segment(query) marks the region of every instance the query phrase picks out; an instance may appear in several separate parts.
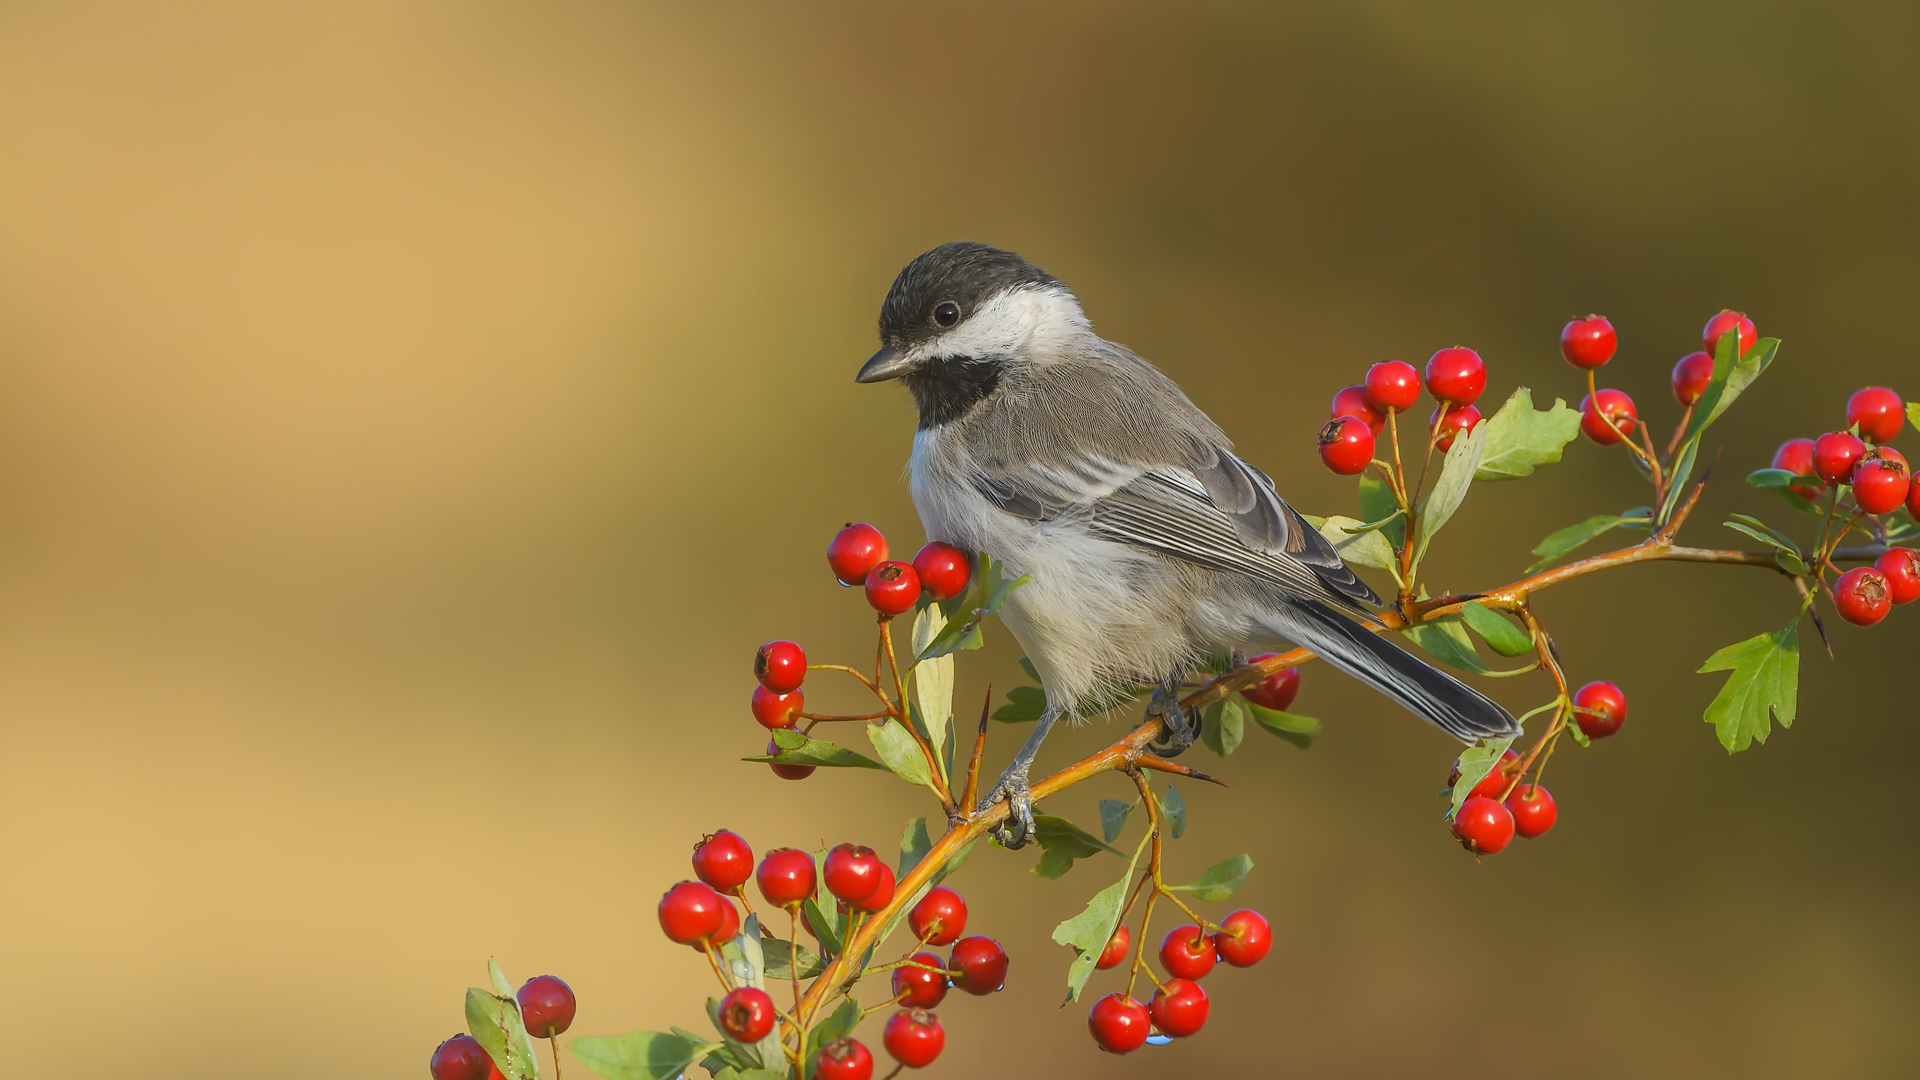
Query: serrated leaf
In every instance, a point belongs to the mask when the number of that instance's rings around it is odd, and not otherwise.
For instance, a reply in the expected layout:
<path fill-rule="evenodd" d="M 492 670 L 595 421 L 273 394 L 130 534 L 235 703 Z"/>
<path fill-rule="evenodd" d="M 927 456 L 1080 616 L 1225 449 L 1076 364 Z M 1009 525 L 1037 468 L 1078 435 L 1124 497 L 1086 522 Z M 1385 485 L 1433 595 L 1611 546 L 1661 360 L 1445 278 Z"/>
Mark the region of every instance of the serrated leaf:
<path fill-rule="evenodd" d="M 837 923 L 820 908 L 815 898 L 809 897 L 802 904 L 802 918 L 820 945 L 824 953 L 830 958 L 838 955 L 842 947 L 842 939 L 838 931 Z"/>
<path fill-rule="evenodd" d="M 1244 699 L 1237 695 L 1229 695 L 1203 709 L 1200 737 L 1206 746 L 1222 757 L 1231 756 L 1242 742 L 1244 735 L 1245 709 Z"/>
<path fill-rule="evenodd" d="M 1460 617 L 1450 615 L 1405 628 L 1402 632 L 1433 657 L 1451 666 L 1478 674 L 1486 675 L 1495 673 L 1478 655 Z"/>
<path fill-rule="evenodd" d="M 1551 534 L 1531 551 L 1539 559 L 1527 569 L 1532 573 L 1555 563 L 1563 557 L 1616 527 L 1642 520 L 1622 515 L 1599 515 L 1582 522 L 1559 530 Z"/>
<path fill-rule="evenodd" d="M 1266 708 L 1257 704 L 1249 702 L 1247 708 L 1253 719 L 1264 729 L 1276 736 L 1302 749 L 1309 748 L 1322 727 L 1318 719 Z"/>
<path fill-rule="evenodd" d="M 780 729 L 772 733 L 778 752 L 772 755 L 760 755 L 745 757 L 743 761 L 753 762 L 808 765 L 827 767 L 887 770 L 885 765 L 825 740 L 813 738 L 793 729 Z"/>
<path fill-rule="evenodd" d="M 1103 840 L 1110 845 L 1123 831 L 1133 805 L 1119 800 L 1102 798 L 1097 805 L 1101 819 Z"/>
<path fill-rule="evenodd" d="M 872 745 L 888 769 L 911 784 L 933 788 L 931 769 L 926 756 L 910 732 L 897 721 L 889 719 L 880 724 L 867 724 L 867 734 Z"/>
<path fill-rule="evenodd" d="M 1028 576 L 1008 580 L 1002 567 L 983 552 L 978 557 L 979 568 L 975 575 L 964 605 L 955 609 L 955 617 L 944 625 L 917 655 L 916 662 L 921 662 L 958 651 L 978 649 L 985 643 L 980 627 L 986 619 L 998 614 L 1014 590 L 1028 583 Z"/>
<path fill-rule="evenodd" d="M 1480 636 L 1496 653 L 1508 657 L 1515 657 L 1535 652 L 1535 646 L 1530 635 L 1500 615 L 1477 602 L 1464 605 L 1460 612 L 1467 626 Z"/>
<path fill-rule="evenodd" d="M 925 817 L 916 817 L 907 824 L 900 845 L 900 856 L 898 864 L 897 879 L 904 879 L 925 857 L 931 851 L 932 841 Z"/>
<path fill-rule="evenodd" d="M 1008 703 L 995 710 L 991 715 L 993 720 L 1009 723 L 1023 723 L 1036 721 L 1046 712 L 1047 702 L 1045 691 L 1041 687 L 1024 685 L 1013 688 L 1007 694 Z"/>
<path fill-rule="evenodd" d="M 1163 795 L 1158 799 L 1162 818 L 1168 830 L 1170 838 L 1179 839 L 1184 833 L 1186 825 L 1186 809 L 1183 798 L 1172 785 L 1167 784 Z"/>
<path fill-rule="evenodd" d="M 1439 478 L 1421 506 L 1416 535 L 1413 561 L 1416 566 L 1420 563 L 1432 539 L 1447 523 L 1464 501 L 1479 467 L 1488 430 L 1487 423 L 1483 421 L 1466 434 L 1457 436 L 1447 452 Z"/>
<path fill-rule="evenodd" d="M 1446 819 L 1453 820 L 1473 789 L 1492 771 L 1515 739 L 1506 738 L 1489 741 L 1466 749 L 1459 755 L 1459 775 L 1452 787 L 1452 801 Z"/>
<path fill-rule="evenodd" d="M 768 938 L 761 941 L 765 962 L 765 978 L 774 982 L 786 981 L 794 977 L 788 954 L 789 942 L 776 938 Z M 799 959 L 799 980 L 811 979 L 824 972 L 827 960 L 796 941 L 793 945 Z"/>
<path fill-rule="evenodd" d="M 1078 950 L 1069 966 L 1067 1003 L 1076 1002 L 1095 968 L 1096 962 L 1118 924 L 1122 906 L 1136 866 L 1150 839 L 1150 835 L 1143 838 L 1130 858 L 1126 871 L 1118 881 L 1097 893 L 1080 913 L 1058 924 L 1052 932 L 1052 941 Z"/>
<path fill-rule="evenodd" d="M 1037 814 L 1035 818 L 1034 840 L 1040 844 L 1043 850 L 1041 859 L 1032 872 L 1039 876 L 1048 879 L 1058 878 L 1070 869 L 1075 861 L 1104 851 L 1117 855 L 1123 854 L 1108 844 L 1096 838 L 1067 819 L 1053 815 Z"/>
<path fill-rule="evenodd" d="M 861 1018 L 861 1008 L 853 998 L 849 997 L 842 1000 L 832 1013 L 811 1030 L 807 1042 L 810 1051 L 806 1067 L 806 1077 L 815 1075 L 818 1058 L 816 1050 L 853 1033 Z"/>
<path fill-rule="evenodd" d="M 572 1040 L 568 1046 L 573 1055 L 588 1069 L 607 1080 L 670 1080 L 677 1077 L 697 1059 L 709 1053 L 718 1043 L 701 1043 L 673 1034 L 641 1031 L 617 1036 L 585 1036 Z"/>
<path fill-rule="evenodd" d="M 533 1045 L 523 1023 L 517 1002 L 512 995 L 497 995 L 481 988 L 469 988 L 465 1001 L 465 1016 L 470 1034 L 478 1041 L 508 1080 L 540 1080 Z"/>
<path fill-rule="evenodd" d="M 1398 581 L 1398 560 L 1383 531 L 1349 532 L 1364 524 L 1353 519 L 1341 516 L 1325 518 L 1323 524 L 1317 527 L 1322 536 L 1332 545 L 1343 560 L 1351 564 L 1390 571 Z"/>
<path fill-rule="evenodd" d="M 1522 387 L 1517 389 L 1499 411 L 1481 423 L 1486 430 L 1484 448 L 1474 478 L 1483 481 L 1507 480 L 1530 475 L 1538 465 L 1560 462 L 1564 448 L 1579 434 L 1581 414 L 1556 397 L 1553 407 L 1535 411 L 1530 388 Z"/>
<path fill-rule="evenodd" d="M 1782 631 L 1762 634 L 1718 651 L 1698 670 L 1702 673 L 1729 671 L 1730 675 L 1706 711 L 1705 721 L 1714 725 L 1720 742 L 1730 753 L 1742 751 L 1756 741 L 1765 744 L 1775 719 L 1784 728 L 1790 728 L 1796 714 L 1799 659 L 1796 621 Z"/>
<path fill-rule="evenodd" d="M 1169 887 L 1175 891 L 1186 891 L 1192 893 L 1199 901 L 1211 903 L 1223 901 L 1231 896 L 1244 882 L 1253 865 L 1251 858 L 1243 853 L 1215 864 L 1191 884 Z"/>
<path fill-rule="evenodd" d="M 913 688 L 916 706 L 914 713 L 928 742 L 943 758 L 948 754 L 953 708 L 955 659 L 949 654 L 915 662 L 912 670 Z M 929 604 L 916 616 L 912 631 L 913 654 L 919 655 L 946 624 L 946 619 L 937 605 Z"/>

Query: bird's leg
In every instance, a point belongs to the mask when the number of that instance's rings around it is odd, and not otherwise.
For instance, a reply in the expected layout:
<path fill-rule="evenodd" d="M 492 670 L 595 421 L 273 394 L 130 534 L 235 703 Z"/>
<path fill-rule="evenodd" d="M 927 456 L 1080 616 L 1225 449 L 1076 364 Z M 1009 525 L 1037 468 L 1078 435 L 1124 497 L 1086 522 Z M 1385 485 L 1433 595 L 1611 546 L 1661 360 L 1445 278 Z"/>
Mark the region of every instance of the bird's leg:
<path fill-rule="evenodd" d="M 1168 676 L 1154 691 L 1145 710 L 1146 719 L 1150 721 L 1156 717 L 1162 720 L 1165 729 L 1162 737 L 1149 744 L 1149 749 L 1158 756 L 1169 758 L 1176 757 L 1192 745 L 1199 729 L 1199 717 L 1191 711 L 1181 707 L 1179 703 L 1184 673 L 1177 672 Z"/>
<path fill-rule="evenodd" d="M 1010 851 L 1022 848 L 1033 836 L 1035 827 L 1029 783 L 1029 769 L 1040 747 L 1062 710 L 1050 703 L 1033 732 L 993 788 L 982 797 L 977 809 L 984 810 L 1003 798 L 1009 803 L 1009 816 L 995 831 L 995 838 Z"/>

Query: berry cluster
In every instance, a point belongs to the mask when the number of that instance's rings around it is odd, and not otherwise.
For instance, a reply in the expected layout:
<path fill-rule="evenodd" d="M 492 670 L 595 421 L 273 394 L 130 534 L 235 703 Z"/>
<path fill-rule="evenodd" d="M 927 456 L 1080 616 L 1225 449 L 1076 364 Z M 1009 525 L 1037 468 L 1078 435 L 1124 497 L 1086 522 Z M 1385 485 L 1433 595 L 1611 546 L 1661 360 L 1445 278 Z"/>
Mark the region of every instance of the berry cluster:
<path fill-rule="evenodd" d="M 1221 962 L 1244 968 L 1258 963 L 1271 950 L 1272 934 L 1269 922 L 1255 910 L 1243 909 L 1229 913 L 1211 932 L 1194 922 L 1174 927 L 1163 937 L 1157 956 L 1169 977 L 1163 980 L 1153 975 L 1136 954 L 1136 971 L 1147 974 L 1157 988 L 1144 1006 L 1128 991 L 1105 994 L 1090 1009 L 1088 1021 L 1090 1031 L 1099 1048 L 1117 1054 L 1131 1053 L 1150 1041 L 1189 1037 L 1202 1029 L 1210 1014 L 1210 1000 L 1199 982 Z M 1126 924 L 1119 925 L 1096 961 L 1096 969 L 1109 970 L 1126 960 L 1133 938 Z"/>
<path fill-rule="evenodd" d="M 1318 435 L 1319 452 L 1325 466 L 1339 475 L 1357 475 L 1374 463 L 1377 436 L 1391 428 L 1397 445 L 1397 415 L 1414 407 L 1424 386 L 1421 374 L 1404 361 L 1387 361 L 1371 366 L 1362 383 L 1341 389 L 1332 400 L 1331 418 Z M 1473 429 L 1484 419 L 1475 405 L 1487 385 L 1487 366 L 1473 349 L 1457 346 L 1436 351 L 1425 366 L 1424 387 L 1439 404 L 1429 418 L 1429 449 L 1449 450 L 1456 437 Z"/>
<path fill-rule="evenodd" d="M 553 975 L 540 975 L 526 981 L 513 996 L 522 1028 L 529 1037 L 550 1040 L 558 1072 L 558 1036 L 568 1030 L 575 1017 L 578 1002 L 566 982 Z M 430 1072 L 434 1080 L 504 1080 L 504 1074 L 479 1041 L 471 1034 L 461 1033 L 444 1040 L 430 1058 Z"/>
<path fill-rule="evenodd" d="M 1522 782 L 1530 769 L 1537 768 L 1510 749 L 1504 751 L 1492 769 L 1470 788 L 1453 821 L 1453 834 L 1464 848 L 1476 854 L 1492 855 L 1504 850 L 1516 835 L 1527 840 L 1540 837 L 1553 828 L 1557 820 L 1557 804 L 1551 793 L 1542 784 Z M 1582 686 L 1573 697 L 1572 711 L 1577 728 L 1589 741 L 1617 734 L 1626 719 L 1627 707 L 1624 693 L 1613 682 L 1597 681 Z M 1448 781 L 1448 796 L 1461 781 L 1462 762 L 1456 759 Z"/>

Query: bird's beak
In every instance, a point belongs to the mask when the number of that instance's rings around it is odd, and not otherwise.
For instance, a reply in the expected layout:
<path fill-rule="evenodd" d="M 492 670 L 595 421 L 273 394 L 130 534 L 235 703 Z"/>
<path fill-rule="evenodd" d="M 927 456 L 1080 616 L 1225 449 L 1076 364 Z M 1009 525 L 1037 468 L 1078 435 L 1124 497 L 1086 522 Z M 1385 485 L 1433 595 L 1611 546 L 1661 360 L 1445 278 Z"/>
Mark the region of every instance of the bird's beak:
<path fill-rule="evenodd" d="M 856 383 L 870 383 L 891 380 L 907 374 L 913 365 L 907 356 L 898 349 L 886 344 L 868 359 L 856 375 Z"/>

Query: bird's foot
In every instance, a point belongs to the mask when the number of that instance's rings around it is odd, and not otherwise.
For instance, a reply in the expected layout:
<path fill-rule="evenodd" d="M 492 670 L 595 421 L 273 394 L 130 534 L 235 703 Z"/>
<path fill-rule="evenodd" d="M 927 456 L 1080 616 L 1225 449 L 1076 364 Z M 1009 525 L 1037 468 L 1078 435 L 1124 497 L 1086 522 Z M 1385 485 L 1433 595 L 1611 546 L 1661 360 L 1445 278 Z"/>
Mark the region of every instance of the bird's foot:
<path fill-rule="evenodd" d="M 1017 850 L 1025 846 L 1034 835 L 1035 827 L 1027 767 L 1018 763 L 1009 767 L 996 784 L 980 801 L 978 810 L 984 811 L 996 802 L 1004 800 L 1010 805 L 1007 819 L 994 830 L 994 837 L 1007 850 Z"/>
<path fill-rule="evenodd" d="M 1145 712 L 1147 720 L 1160 718 L 1164 726 L 1163 736 L 1149 744 L 1148 749 L 1160 757 L 1169 758 L 1178 756 L 1193 744 L 1198 730 L 1198 717 L 1180 706 L 1178 684 L 1159 686 L 1153 693 Z"/>

